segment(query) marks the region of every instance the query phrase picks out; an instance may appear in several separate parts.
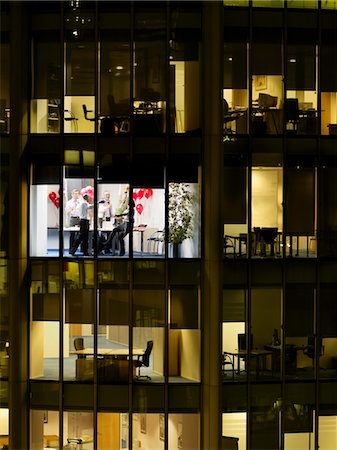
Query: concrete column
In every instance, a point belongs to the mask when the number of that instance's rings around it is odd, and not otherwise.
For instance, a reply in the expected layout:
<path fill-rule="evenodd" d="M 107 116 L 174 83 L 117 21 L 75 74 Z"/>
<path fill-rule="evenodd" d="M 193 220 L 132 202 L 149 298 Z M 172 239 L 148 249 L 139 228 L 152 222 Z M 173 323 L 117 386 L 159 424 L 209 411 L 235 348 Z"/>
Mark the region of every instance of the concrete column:
<path fill-rule="evenodd" d="M 10 107 L 11 119 L 9 163 L 10 167 L 9 188 L 9 245 L 8 249 L 9 297 L 9 325 L 10 347 L 9 370 L 9 445 L 11 450 L 29 449 L 28 436 L 28 342 L 27 336 L 29 301 L 29 291 L 27 275 L 27 229 L 28 199 L 26 154 L 27 150 L 28 106 L 29 38 L 28 33 L 28 9 L 24 2 L 11 2 L 10 9 L 10 42 L 11 50 L 10 79 Z"/>
<path fill-rule="evenodd" d="M 222 289 L 222 260 L 223 238 L 222 202 L 223 192 L 223 155 L 222 132 L 223 123 L 222 119 L 223 35 L 223 5 L 221 1 L 205 1 L 203 8 L 203 36 L 204 36 L 202 57 L 203 65 L 203 73 L 202 88 L 204 145 L 203 154 L 203 221 L 204 241 L 203 278 L 202 283 L 203 291 L 203 378 L 202 433 L 202 449 L 217 450 L 221 448 L 221 396 L 220 359 L 220 334 Z"/>

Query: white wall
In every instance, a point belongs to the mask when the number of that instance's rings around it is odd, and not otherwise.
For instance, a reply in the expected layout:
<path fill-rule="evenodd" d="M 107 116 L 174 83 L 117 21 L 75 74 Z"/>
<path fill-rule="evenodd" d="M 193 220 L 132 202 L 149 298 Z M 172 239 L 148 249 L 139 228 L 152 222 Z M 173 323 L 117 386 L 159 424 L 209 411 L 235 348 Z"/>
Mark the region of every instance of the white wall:
<path fill-rule="evenodd" d="M 201 356 L 200 330 L 186 330 L 181 330 L 180 349 L 180 370 L 181 376 L 195 381 L 200 381 L 200 354 Z"/>
<path fill-rule="evenodd" d="M 64 117 L 68 118 L 72 117 L 78 120 L 64 120 L 64 133 L 94 133 L 95 127 L 95 121 L 90 121 L 85 119 L 82 105 L 85 104 L 88 111 L 95 111 L 95 96 L 65 96 L 64 101 L 64 110 L 70 111 L 64 113 Z M 95 117 L 95 113 L 93 112 L 87 114 L 89 118 Z"/>
<path fill-rule="evenodd" d="M 47 256 L 47 211 L 48 191 L 48 185 L 31 185 L 30 206 L 30 254 L 33 256 Z"/>
<path fill-rule="evenodd" d="M 280 231 L 282 228 L 282 168 L 253 168 L 252 173 L 252 227 L 277 227 Z"/>
<path fill-rule="evenodd" d="M 222 413 L 222 436 L 239 438 L 238 445 L 238 450 L 246 450 L 246 432 L 247 434 L 246 426 L 247 414 L 243 412 L 236 412 L 232 413 Z"/>
<path fill-rule="evenodd" d="M 0 408 L 0 435 L 8 435 L 9 429 L 9 410 L 6 408 Z"/>
<path fill-rule="evenodd" d="M 320 416 L 318 419 L 318 424 L 319 450 L 337 450 L 337 416 Z"/>

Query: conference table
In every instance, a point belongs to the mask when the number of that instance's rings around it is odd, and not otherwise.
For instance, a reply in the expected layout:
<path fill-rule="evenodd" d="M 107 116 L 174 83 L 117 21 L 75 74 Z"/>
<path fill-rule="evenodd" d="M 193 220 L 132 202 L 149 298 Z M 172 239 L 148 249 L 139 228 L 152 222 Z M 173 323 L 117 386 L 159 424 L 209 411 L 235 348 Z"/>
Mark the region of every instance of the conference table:
<path fill-rule="evenodd" d="M 241 359 L 245 360 L 249 358 L 252 359 L 256 359 L 256 376 L 259 376 L 261 370 L 265 370 L 267 365 L 266 362 L 267 356 L 272 356 L 272 352 L 268 350 L 263 350 L 258 349 L 254 350 L 251 350 L 249 353 L 248 350 L 243 350 L 225 351 L 225 353 L 233 357 L 233 365 L 235 369 L 234 362 L 236 358 L 237 363 L 236 374 L 240 375 L 241 371 L 240 364 Z"/>
<path fill-rule="evenodd" d="M 75 350 L 68 352 L 71 354 L 84 357 L 89 356 L 94 356 L 94 355 L 106 357 L 124 358 L 130 356 L 130 350 L 127 348 L 97 348 L 96 354 L 93 348 L 85 348 L 80 350 Z M 139 356 L 143 355 L 145 350 L 140 348 L 132 349 L 132 356 Z"/>
<path fill-rule="evenodd" d="M 94 348 L 86 348 L 79 350 L 75 350 L 68 352 L 72 355 L 77 355 L 76 364 L 76 379 L 82 381 L 92 381 L 94 376 L 94 358 L 89 358 L 92 356 L 97 355 L 97 371 L 99 382 L 128 382 L 129 376 L 129 362 L 128 358 L 131 354 L 138 357 L 144 354 L 145 350 L 140 348 L 135 348 L 130 352 L 130 348 L 97 348 L 96 353 Z M 133 371 L 133 380 L 136 377 L 134 364 Z"/>

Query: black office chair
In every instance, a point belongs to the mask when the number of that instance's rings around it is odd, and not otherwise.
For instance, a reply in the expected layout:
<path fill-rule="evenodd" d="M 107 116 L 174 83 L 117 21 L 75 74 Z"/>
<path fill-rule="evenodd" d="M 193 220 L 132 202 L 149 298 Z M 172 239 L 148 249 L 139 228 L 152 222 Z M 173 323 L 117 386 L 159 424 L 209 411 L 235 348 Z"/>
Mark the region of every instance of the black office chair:
<path fill-rule="evenodd" d="M 88 117 L 88 113 L 93 113 L 93 111 L 92 110 L 88 110 L 85 104 L 82 105 L 82 106 L 84 114 L 85 119 L 91 121 L 96 121 L 96 118 L 94 117 Z"/>
<path fill-rule="evenodd" d="M 84 339 L 81 337 L 79 337 L 74 339 L 74 346 L 75 350 L 84 350 L 85 346 L 84 348 Z"/>
<path fill-rule="evenodd" d="M 230 368 L 232 375 L 232 379 L 234 379 L 234 362 L 230 354 L 224 352 L 222 355 L 222 375 L 223 377 L 227 376 L 226 370 L 226 366 L 230 366 Z"/>
<path fill-rule="evenodd" d="M 241 351 L 246 351 L 248 342 L 247 341 L 247 337 L 245 333 L 241 333 L 239 334 L 238 335 L 238 350 Z M 245 354 L 239 355 L 238 354 L 239 362 L 238 366 L 239 368 L 239 373 L 240 371 L 240 360 L 243 360 L 245 363 L 245 371 L 246 369 L 246 363 L 248 359 L 248 353 Z M 250 349 L 251 351 L 254 347 L 253 346 L 253 336 L 251 333 L 250 338 Z"/>
<path fill-rule="evenodd" d="M 222 436 L 222 445 L 221 449 L 224 450 L 238 450 L 238 444 L 239 438 L 234 437 Z"/>
<path fill-rule="evenodd" d="M 140 372 L 140 368 L 144 366 L 145 367 L 149 367 L 150 361 L 150 357 L 153 347 L 153 341 L 151 340 L 147 342 L 147 347 L 143 355 L 139 356 L 138 355 L 138 360 L 135 361 L 135 367 L 138 368 L 138 374 L 136 375 L 136 379 L 139 380 L 144 379 L 151 380 L 151 377 L 147 375 L 141 375 Z"/>
<path fill-rule="evenodd" d="M 231 123 L 236 122 L 239 118 L 243 116 L 244 112 L 236 111 L 229 111 L 229 107 L 228 103 L 225 98 L 224 100 L 223 98 L 223 116 L 224 130 L 224 134 L 232 134 L 234 133 L 231 127 Z"/>
<path fill-rule="evenodd" d="M 287 130 L 287 134 L 293 134 L 291 135 L 297 134 L 298 127 L 299 121 L 299 106 L 298 99 L 296 98 L 288 98 L 290 99 L 285 99 L 284 105 L 284 109 L 285 119 L 286 124 L 291 124 L 293 128 L 291 130 Z"/>
<path fill-rule="evenodd" d="M 260 231 L 260 234 L 264 249 L 263 252 L 265 256 L 266 253 L 265 248 L 266 244 L 270 246 L 270 256 L 275 256 L 275 250 L 274 245 L 275 247 L 275 241 L 278 235 L 278 228 L 268 228 L 270 227 L 266 228 L 262 227 Z"/>
<path fill-rule="evenodd" d="M 84 339 L 81 337 L 79 337 L 74 339 L 74 347 L 76 351 L 79 350 L 83 350 L 85 349 L 84 344 Z M 85 355 L 78 355 L 78 358 L 85 358 Z"/>
<path fill-rule="evenodd" d="M 312 359 L 312 363 L 314 368 L 315 358 L 315 336 L 308 336 L 307 339 L 307 345 L 303 350 L 303 354 Z M 320 357 L 323 353 L 322 338 L 317 338 L 317 348 L 318 354 Z"/>

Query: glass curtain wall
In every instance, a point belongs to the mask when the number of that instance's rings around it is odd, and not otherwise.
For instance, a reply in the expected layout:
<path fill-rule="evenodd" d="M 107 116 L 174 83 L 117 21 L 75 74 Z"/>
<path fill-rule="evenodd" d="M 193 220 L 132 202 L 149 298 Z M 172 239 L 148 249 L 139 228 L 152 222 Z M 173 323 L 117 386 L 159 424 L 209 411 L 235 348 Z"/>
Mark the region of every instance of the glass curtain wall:
<path fill-rule="evenodd" d="M 130 10 L 128 6 L 124 7 L 120 4 L 115 5 L 113 13 L 110 8 L 105 8 L 104 2 L 99 4 L 100 62 L 99 72 L 100 78 L 99 90 L 100 110 L 100 130 L 102 134 L 106 136 L 117 135 L 123 135 L 130 132 L 130 117 L 132 109 L 130 100 L 131 78 L 131 74 L 130 15 Z"/>
<path fill-rule="evenodd" d="M 30 133 L 60 133 L 61 129 L 61 100 L 62 78 L 61 50 L 60 37 L 60 12 L 54 4 L 47 10 L 43 7 L 35 10 L 32 16 L 32 84 L 30 111 Z"/>
<path fill-rule="evenodd" d="M 94 2 L 71 2 L 64 4 L 64 19 L 65 41 L 64 62 L 65 76 L 64 99 L 64 133 L 94 133 L 98 119 L 96 105 L 95 78 L 97 53 L 95 43 L 95 27 L 96 19 Z"/>
<path fill-rule="evenodd" d="M 283 18 L 282 14 L 273 14 L 273 19 L 268 22 L 262 21 L 259 11 L 253 11 L 252 26 L 252 36 L 251 65 L 252 69 L 251 80 L 252 85 L 251 97 L 252 101 L 251 108 L 252 113 L 251 122 L 251 133 L 258 136 L 271 135 L 278 135 L 283 133 L 283 88 L 282 47 L 282 28 Z"/>
<path fill-rule="evenodd" d="M 133 71 L 133 131 L 135 135 L 152 136 L 159 135 L 167 131 L 166 115 L 167 103 L 167 94 L 166 90 L 167 80 L 167 73 L 166 14 L 166 8 L 157 3 L 156 5 L 147 3 L 141 5 L 141 7 L 135 2 L 134 15 L 134 28 Z"/>
<path fill-rule="evenodd" d="M 201 75 L 200 68 L 201 21 L 201 14 L 199 6 L 187 9 L 176 4 L 171 8 L 170 21 L 169 57 L 170 115 L 170 131 L 176 133 L 200 134 L 201 127 L 200 88 L 200 79 Z"/>

